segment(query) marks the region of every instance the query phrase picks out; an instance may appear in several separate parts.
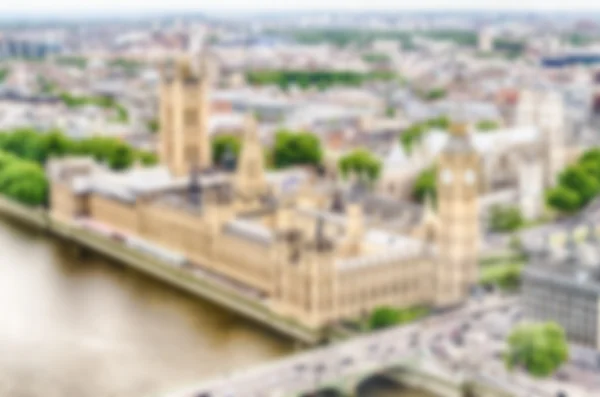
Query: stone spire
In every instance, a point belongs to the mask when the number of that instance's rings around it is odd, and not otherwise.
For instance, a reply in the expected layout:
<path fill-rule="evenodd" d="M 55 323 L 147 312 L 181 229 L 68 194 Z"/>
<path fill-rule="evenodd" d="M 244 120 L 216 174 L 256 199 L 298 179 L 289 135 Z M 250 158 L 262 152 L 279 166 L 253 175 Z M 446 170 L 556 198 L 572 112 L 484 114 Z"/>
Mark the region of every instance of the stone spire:
<path fill-rule="evenodd" d="M 258 135 L 258 125 L 253 115 L 247 115 L 244 124 L 244 130 L 242 148 L 237 166 L 235 181 L 236 192 L 243 197 L 255 197 L 265 193 L 267 189 L 267 185 L 264 168 L 264 153 Z"/>

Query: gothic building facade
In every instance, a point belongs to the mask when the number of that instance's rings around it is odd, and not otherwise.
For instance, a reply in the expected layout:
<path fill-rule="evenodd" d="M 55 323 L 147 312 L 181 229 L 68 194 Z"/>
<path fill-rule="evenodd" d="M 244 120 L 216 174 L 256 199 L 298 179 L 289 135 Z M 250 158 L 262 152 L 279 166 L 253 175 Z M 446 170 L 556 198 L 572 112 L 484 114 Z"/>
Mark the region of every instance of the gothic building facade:
<path fill-rule="evenodd" d="M 240 157 L 235 171 L 211 164 L 209 138 L 206 130 L 208 82 L 201 66 L 196 72 L 190 62 L 179 62 L 175 71 L 166 72 L 161 90 L 161 166 L 117 172 L 109 170 L 90 159 L 72 158 L 56 159 L 49 162 L 47 171 L 51 182 L 51 214 L 54 219 L 81 227 L 95 226 L 98 231 L 108 231 L 126 244 L 133 240 L 176 254 L 189 266 L 201 268 L 251 292 L 270 310 L 315 328 L 343 319 L 361 316 L 380 306 L 410 307 L 420 305 L 438 307 L 455 306 L 468 298 L 470 286 L 476 282 L 479 232 L 479 156 L 473 148 L 465 125 L 454 125 L 449 142 L 440 153 L 438 213 L 430 205 L 420 215 L 378 198 L 358 187 L 342 193 L 315 175 L 303 173 L 302 179 L 292 171 L 266 172 L 255 120 L 247 118 Z M 403 227 L 382 227 L 385 222 L 396 222 Z"/>
<path fill-rule="evenodd" d="M 544 190 L 554 185 L 557 176 L 567 163 L 577 157 L 579 151 L 568 146 L 565 136 L 565 111 L 562 97 L 557 92 L 545 91 L 523 90 L 519 95 L 519 99 L 511 125 L 492 131 L 480 132 L 473 128 L 469 132 L 473 146 L 481 159 L 481 180 L 480 191 L 483 216 L 487 213 L 486 209 L 495 205 L 512 205 L 519 208 L 526 218 L 535 219 L 542 215 L 544 204 Z M 411 196 L 415 179 L 424 170 L 434 165 L 449 139 L 446 131 L 431 130 L 419 141 L 414 143 L 408 151 L 400 145 L 395 146 L 384 159 L 384 166 L 381 179 L 378 184 L 379 190 L 405 200 Z"/>

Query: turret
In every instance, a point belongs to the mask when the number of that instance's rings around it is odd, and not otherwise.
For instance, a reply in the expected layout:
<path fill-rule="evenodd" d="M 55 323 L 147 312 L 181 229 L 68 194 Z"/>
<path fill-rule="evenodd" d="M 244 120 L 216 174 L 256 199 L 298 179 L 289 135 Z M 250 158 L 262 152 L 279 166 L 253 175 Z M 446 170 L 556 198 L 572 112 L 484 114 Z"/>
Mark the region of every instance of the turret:
<path fill-rule="evenodd" d="M 258 128 L 256 120 L 252 115 L 248 115 L 245 120 L 242 148 L 237 166 L 235 177 L 235 185 L 236 195 L 245 200 L 254 200 L 259 198 L 267 192 L 267 184 L 265 176 L 264 163 L 264 156 L 261 144 L 258 135 Z"/>

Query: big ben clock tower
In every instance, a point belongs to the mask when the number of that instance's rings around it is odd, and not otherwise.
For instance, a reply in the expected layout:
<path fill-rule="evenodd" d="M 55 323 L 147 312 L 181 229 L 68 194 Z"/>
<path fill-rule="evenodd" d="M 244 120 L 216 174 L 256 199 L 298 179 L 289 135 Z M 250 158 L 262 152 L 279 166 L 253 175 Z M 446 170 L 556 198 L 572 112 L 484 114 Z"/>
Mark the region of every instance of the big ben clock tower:
<path fill-rule="evenodd" d="M 453 123 L 450 129 L 450 137 L 438 160 L 437 190 L 440 227 L 437 243 L 438 249 L 438 259 L 436 267 L 436 305 L 443 307 L 452 306 L 460 303 L 468 298 L 470 287 L 478 282 L 478 257 L 480 233 L 479 218 L 479 157 L 472 145 L 467 130 L 467 123 L 462 121 Z"/>

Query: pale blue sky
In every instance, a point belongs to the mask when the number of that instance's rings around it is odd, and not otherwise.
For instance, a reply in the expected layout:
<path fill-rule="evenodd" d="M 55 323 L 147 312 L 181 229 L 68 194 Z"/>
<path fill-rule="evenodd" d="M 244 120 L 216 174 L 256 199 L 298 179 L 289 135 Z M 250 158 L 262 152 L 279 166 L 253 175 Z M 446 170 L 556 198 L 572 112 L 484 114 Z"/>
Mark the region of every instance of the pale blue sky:
<path fill-rule="evenodd" d="M 593 0 L 457 0 L 331 0 L 327 1 L 319 0 L 285 0 L 281 1 L 265 0 L 110 0 L 26 0 L 22 1 L 8 0 L 0 0 L 0 15 L 5 17 L 9 14 L 32 15 L 49 14 L 91 14 L 98 12 L 136 13 L 136 12 L 196 10 L 210 12 L 247 10 L 252 11 L 307 9 L 307 10 L 332 9 L 348 10 L 359 9 L 386 10 L 421 9 L 477 9 L 544 10 L 569 10 L 573 11 L 588 10 L 595 8 L 600 12 L 600 4 Z"/>

